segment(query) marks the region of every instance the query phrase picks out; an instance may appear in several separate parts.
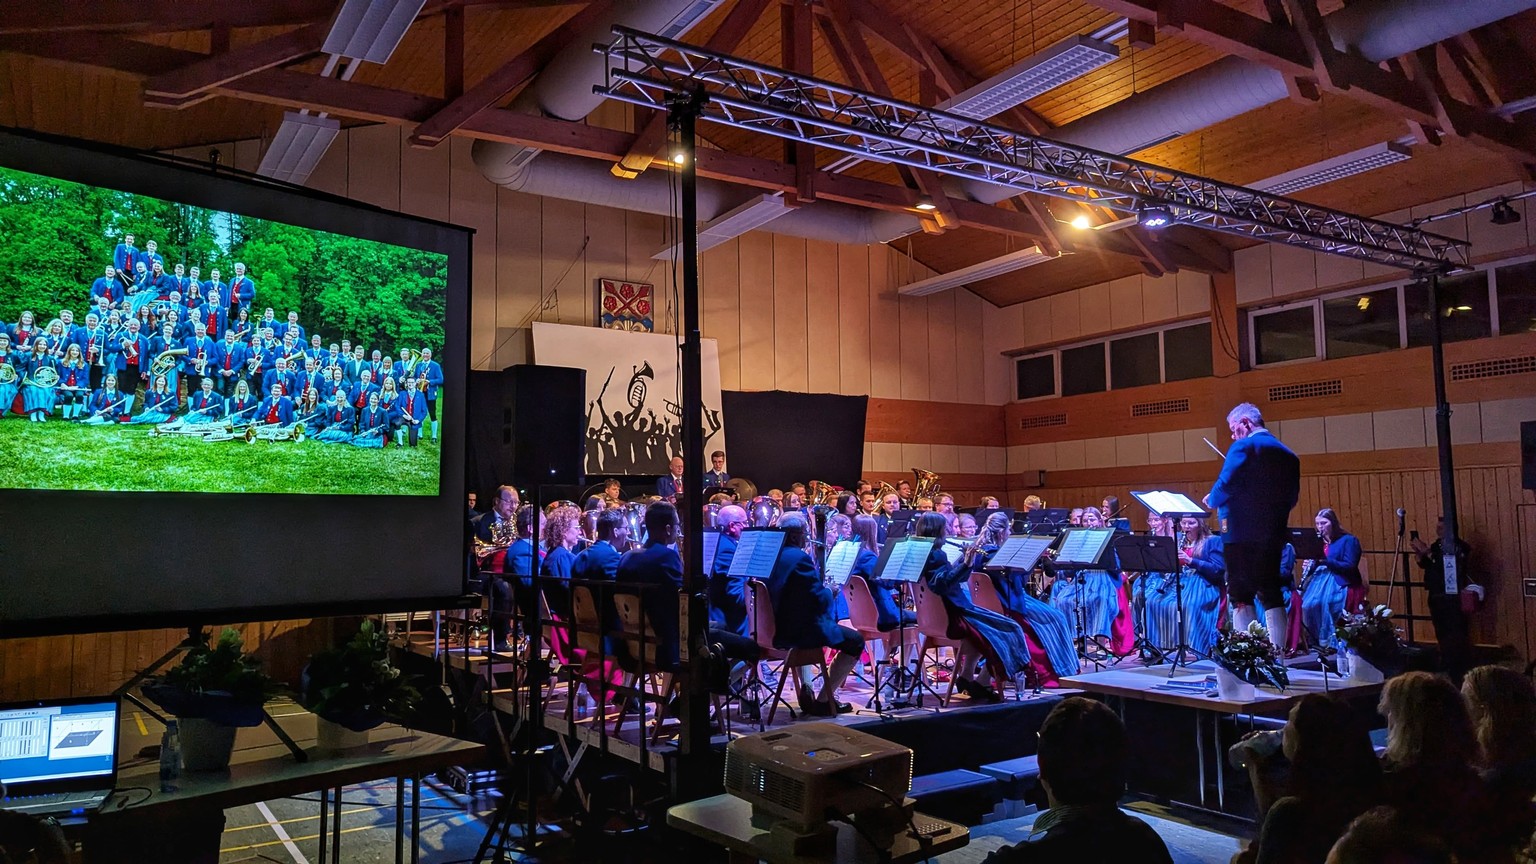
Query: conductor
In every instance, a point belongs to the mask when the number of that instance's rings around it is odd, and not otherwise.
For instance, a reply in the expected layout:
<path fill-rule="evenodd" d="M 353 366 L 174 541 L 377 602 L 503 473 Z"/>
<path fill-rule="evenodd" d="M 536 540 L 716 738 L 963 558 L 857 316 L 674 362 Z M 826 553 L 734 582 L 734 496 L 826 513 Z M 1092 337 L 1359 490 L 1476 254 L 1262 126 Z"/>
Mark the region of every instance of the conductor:
<path fill-rule="evenodd" d="M 1209 507 L 1215 507 L 1227 526 L 1224 548 L 1234 629 L 1244 629 L 1256 619 L 1254 600 L 1256 595 L 1264 602 L 1266 627 L 1272 644 L 1283 651 L 1287 632 L 1286 612 L 1279 579 L 1281 554 L 1287 539 L 1287 517 L 1299 498 L 1299 460 L 1295 454 L 1266 429 L 1258 407 L 1245 402 L 1232 409 L 1227 418 L 1233 444 L 1226 453 L 1222 471 L 1204 502 Z"/>

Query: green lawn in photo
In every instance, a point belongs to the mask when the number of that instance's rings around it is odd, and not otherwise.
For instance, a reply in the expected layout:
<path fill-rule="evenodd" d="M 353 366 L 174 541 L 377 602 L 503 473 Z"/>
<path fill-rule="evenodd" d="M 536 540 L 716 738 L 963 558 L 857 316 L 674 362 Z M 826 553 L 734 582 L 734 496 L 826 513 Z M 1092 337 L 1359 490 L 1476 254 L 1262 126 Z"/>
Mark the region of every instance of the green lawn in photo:
<path fill-rule="evenodd" d="M 389 446 L 376 450 L 314 440 L 246 443 L 243 438 L 210 444 L 191 436 L 153 436 L 148 425 L 89 426 L 53 419 L 41 424 L 9 415 L 0 421 L 0 488 L 110 491 L 325 494 L 338 495 L 435 495 L 439 493 L 440 447 L 427 434 L 416 448 Z"/>

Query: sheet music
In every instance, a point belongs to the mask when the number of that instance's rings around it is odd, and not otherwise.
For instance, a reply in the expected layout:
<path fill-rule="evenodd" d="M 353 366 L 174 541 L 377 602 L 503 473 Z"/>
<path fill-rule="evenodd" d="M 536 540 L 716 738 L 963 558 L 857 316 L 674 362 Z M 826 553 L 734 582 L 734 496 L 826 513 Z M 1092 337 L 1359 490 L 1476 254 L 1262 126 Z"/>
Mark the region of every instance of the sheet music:
<path fill-rule="evenodd" d="M 1092 566 L 1097 565 L 1108 543 L 1115 533 L 1113 528 L 1073 528 L 1066 532 L 1056 559 L 1057 563 L 1065 565 Z"/>
<path fill-rule="evenodd" d="M 882 559 L 876 573 L 876 578 L 912 582 L 917 581 L 936 540 L 930 537 L 909 537 L 894 543 L 889 543 L 882 552 Z"/>
<path fill-rule="evenodd" d="M 780 530 L 749 530 L 743 532 L 728 572 L 729 576 L 767 579 L 771 573 L 779 552 L 783 545 L 785 534 Z"/>
<path fill-rule="evenodd" d="M 1198 514 L 1203 516 L 1207 513 L 1207 509 L 1183 494 L 1161 490 L 1142 492 L 1132 492 L 1132 495 L 1152 512 L 1158 514 Z"/>
<path fill-rule="evenodd" d="M 717 555 L 721 534 L 718 530 L 706 530 L 702 533 L 703 547 L 702 560 L 704 575 L 712 574 L 713 564 Z"/>
<path fill-rule="evenodd" d="M 942 548 L 951 565 L 957 564 L 961 559 L 964 553 L 964 547 L 970 542 L 968 541 L 964 544 L 958 544 L 947 540 L 941 548 Z"/>
<path fill-rule="evenodd" d="M 827 558 L 824 570 L 824 578 L 829 587 L 836 589 L 841 589 L 848 579 L 858 555 L 860 544 L 852 540 L 845 540 L 835 545 Z"/>
<path fill-rule="evenodd" d="M 1024 536 L 1020 537 L 1009 537 L 987 563 L 987 569 L 1013 569 L 1028 572 L 1033 570 L 1039 558 L 1055 539 L 1051 536 Z"/>

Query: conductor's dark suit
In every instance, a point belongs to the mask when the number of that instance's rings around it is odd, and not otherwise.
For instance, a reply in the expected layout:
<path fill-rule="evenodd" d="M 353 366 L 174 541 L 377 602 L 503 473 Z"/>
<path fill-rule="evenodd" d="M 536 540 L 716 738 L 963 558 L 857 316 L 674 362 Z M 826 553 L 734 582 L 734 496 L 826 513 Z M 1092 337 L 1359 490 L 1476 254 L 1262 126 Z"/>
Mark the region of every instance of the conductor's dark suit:
<path fill-rule="evenodd" d="M 1283 602 L 1279 578 L 1281 552 L 1287 540 L 1287 518 L 1299 498 L 1299 461 L 1296 455 L 1264 428 L 1258 428 L 1228 449 L 1224 466 L 1207 499 L 1226 522 L 1225 552 L 1230 596 L 1235 604 L 1251 605 L 1256 593 L 1267 608 L 1279 608 Z"/>

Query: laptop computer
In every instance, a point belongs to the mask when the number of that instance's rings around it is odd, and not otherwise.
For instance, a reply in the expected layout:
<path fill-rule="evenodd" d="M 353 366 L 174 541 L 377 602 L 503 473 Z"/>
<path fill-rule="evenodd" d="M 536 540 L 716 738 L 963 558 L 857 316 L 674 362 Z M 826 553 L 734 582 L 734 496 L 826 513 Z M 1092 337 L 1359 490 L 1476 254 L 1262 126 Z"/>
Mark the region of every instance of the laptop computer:
<path fill-rule="evenodd" d="M 111 794 L 116 784 L 120 709 L 118 697 L 87 697 L 0 704 L 0 808 L 35 816 L 78 815 L 96 811 Z"/>

